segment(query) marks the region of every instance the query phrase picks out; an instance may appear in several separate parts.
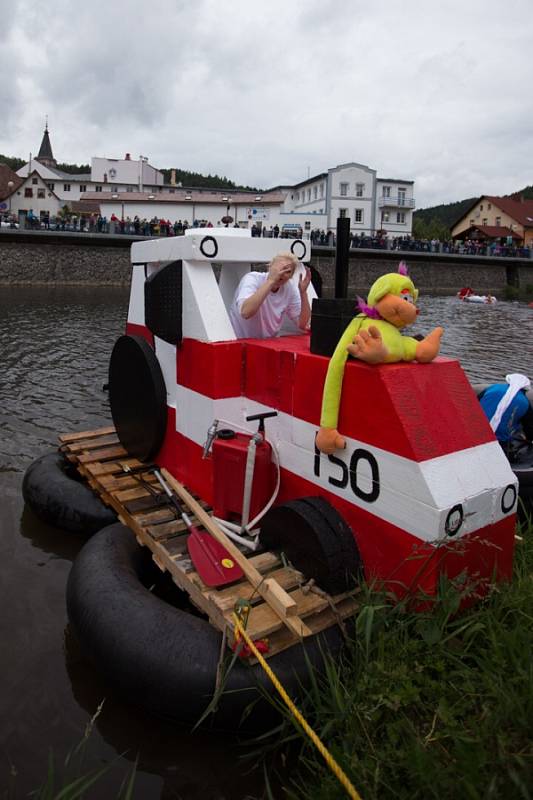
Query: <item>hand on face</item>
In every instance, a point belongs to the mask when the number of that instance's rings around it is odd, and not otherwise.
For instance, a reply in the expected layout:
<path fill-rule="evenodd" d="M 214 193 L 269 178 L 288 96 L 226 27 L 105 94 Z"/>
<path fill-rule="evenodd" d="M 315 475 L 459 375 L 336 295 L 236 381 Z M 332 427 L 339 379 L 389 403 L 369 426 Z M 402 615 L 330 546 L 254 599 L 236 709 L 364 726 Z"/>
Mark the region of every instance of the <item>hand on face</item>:
<path fill-rule="evenodd" d="M 268 277 L 273 286 L 274 290 L 278 288 L 289 280 L 294 273 L 295 268 L 293 263 L 280 260 L 279 262 L 275 262 L 270 265 L 268 273 Z"/>

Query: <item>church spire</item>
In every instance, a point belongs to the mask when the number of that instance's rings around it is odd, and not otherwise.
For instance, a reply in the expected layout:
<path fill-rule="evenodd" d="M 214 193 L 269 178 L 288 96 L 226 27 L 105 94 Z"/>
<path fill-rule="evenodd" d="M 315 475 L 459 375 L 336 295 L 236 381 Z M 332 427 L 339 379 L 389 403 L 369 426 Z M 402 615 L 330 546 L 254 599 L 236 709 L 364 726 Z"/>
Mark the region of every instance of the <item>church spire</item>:
<path fill-rule="evenodd" d="M 45 166 L 50 167 L 56 167 L 57 163 L 53 156 L 48 129 L 48 120 L 46 116 L 45 129 L 39 152 L 36 159 Z"/>

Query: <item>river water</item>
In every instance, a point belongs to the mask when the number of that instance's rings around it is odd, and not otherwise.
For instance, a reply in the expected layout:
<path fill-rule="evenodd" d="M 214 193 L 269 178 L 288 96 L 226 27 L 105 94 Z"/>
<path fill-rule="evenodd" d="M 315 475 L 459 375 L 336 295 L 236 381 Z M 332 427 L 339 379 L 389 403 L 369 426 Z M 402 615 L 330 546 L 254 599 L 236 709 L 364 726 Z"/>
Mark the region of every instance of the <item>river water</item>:
<path fill-rule="evenodd" d="M 0 509 L 0 798 L 5 787 L 12 786 L 12 797 L 20 797 L 39 786 L 46 774 L 49 749 L 60 761 L 82 739 L 86 725 L 104 697 L 105 703 L 88 741 L 85 763 L 87 769 L 107 763 L 112 765 L 108 776 L 93 797 L 114 797 L 123 775 L 139 755 L 135 797 L 150 800 L 157 798 L 236 800 L 261 796 L 262 776 L 246 772 L 239 762 L 240 750 L 229 740 L 206 734 L 190 735 L 173 725 L 146 717 L 114 696 L 79 655 L 68 633 L 64 592 L 70 566 L 84 540 L 40 523 L 24 505 L 20 492 L 24 471 L 35 458 L 56 446 L 58 433 L 90 429 L 109 424 L 108 402 L 102 388 L 107 379 L 108 358 L 114 341 L 124 330 L 128 300 L 127 291 L 115 289 L 1 288 L 0 293 L 0 321 L 2 356 L 0 379 L 0 483 L 2 502 Z M 458 358 L 470 380 L 482 382 L 502 380 L 507 372 L 523 372 L 533 378 L 533 310 L 523 304 L 502 302 L 489 306 L 460 303 L 456 298 L 423 296 L 420 300 L 421 314 L 410 333 L 425 333 L 438 324 L 445 328 L 441 354 Z"/>

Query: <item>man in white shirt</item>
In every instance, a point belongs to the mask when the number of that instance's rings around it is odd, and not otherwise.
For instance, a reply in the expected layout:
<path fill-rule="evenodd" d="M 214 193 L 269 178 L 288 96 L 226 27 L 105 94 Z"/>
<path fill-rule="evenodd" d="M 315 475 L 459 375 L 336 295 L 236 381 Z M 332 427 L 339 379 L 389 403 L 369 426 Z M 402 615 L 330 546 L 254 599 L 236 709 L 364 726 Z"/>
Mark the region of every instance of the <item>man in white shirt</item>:
<path fill-rule="evenodd" d="M 230 316 L 237 338 L 267 338 L 275 336 L 279 333 L 285 313 L 303 332 L 307 329 L 311 314 L 307 291 L 311 278 L 311 271 L 306 267 L 305 275 L 300 275 L 297 287 L 290 281 L 299 263 L 297 258 L 291 253 L 282 253 L 275 256 L 270 263 L 268 272 L 249 272 L 241 279 L 230 309 Z"/>

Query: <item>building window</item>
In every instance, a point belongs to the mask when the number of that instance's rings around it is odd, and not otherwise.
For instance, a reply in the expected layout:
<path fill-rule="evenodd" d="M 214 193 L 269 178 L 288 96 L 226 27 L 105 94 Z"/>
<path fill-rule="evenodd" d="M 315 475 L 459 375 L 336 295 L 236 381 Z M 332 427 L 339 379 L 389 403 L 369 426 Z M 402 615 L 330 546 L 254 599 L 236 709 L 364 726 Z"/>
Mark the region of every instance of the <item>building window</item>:
<path fill-rule="evenodd" d="M 126 186 L 126 191 L 129 192 L 133 192 L 133 188 L 132 186 L 128 186 L 127 188 Z M 173 191 L 172 189 L 171 191 Z"/>
<path fill-rule="evenodd" d="M 322 182 L 320 185 L 320 196 L 322 199 L 324 192 L 324 185 Z"/>
<path fill-rule="evenodd" d="M 488 222 L 487 218 L 483 218 L 482 221 L 482 225 L 485 226 L 489 223 Z"/>
<path fill-rule="evenodd" d="M 315 201 L 317 198 L 318 187 L 317 189 L 316 185 L 313 189 L 313 197 Z"/>
<path fill-rule="evenodd" d="M 489 211 L 490 209 L 491 211 L 491 203 L 488 203 L 487 207 Z"/>
<path fill-rule="evenodd" d="M 406 202 L 406 192 L 405 188 L 399 188 L 398 191 L 398 203 L 400 206 L 404 206 Z"/>
<path fill-rule="evenodd" d="M 355 208 L 355 222 L 358 223 L 363 223 L 364 219 L 363 209 L 359 208 Z"/>
<path fill-rule="evenodd" d="M 69 184 L 64 184 L 63 189 L 63 191 L 68 192 L 70 192 L 71 188 L 71 185 Z"/>
<path fill-rule="evenodd" d="M 24 191 L 24 196 L 25 198 L 29 198 L 33 197 L 33 191 L 31 187 L 27 187 Z"/>
<path fill-rule="evenodd" d="M 339 211 L 339 217 L 342 218 L 346 218 L 347 216 L 347 209 L 345 208 L 340 208 Z"/>
<path fill-rule="evenodd" d="M 95 188 L 95 191 L 98 192 L 102 192 L 102 186 L 98 186 L 98 184 Z"/>
<path fill-rule="evenodd" d="M 474 227 L 475 221 L 474 219 L 470 219 L 469 224 L 472 228 L 473 225 Z"/>
<path fill-rule="evenodd" d="M 483 211 L 483 204 L 481 204 L 480 207 L 480 211 Z"/>
<path fill-rule="evenodd" d="M 386 222 L 387 224 L 390 220 L 390 213 L 387 211 L 382 213 L 382 222 L 384 223 Z"/>
<path fill-rule="evenodd" d="M 495 218 L 495 225 L 498 227 L 502 226 L 501 225 L 501 216 L 500 218 L 499 216 Z"/>
<path fill-rule="evenodd" d="M 356 197 L 363 197 L 365 185 L 362 183 L 357 183 L 356 186 Z"/>
<path fill-rule="evenodd" d="M 397 212 L 397 220 L 396 220 L 398 224 L 405 224 L 405 212 Z"/>
<path fill-rule="evenodd" d="M 47 187 L 51 190 L 49 191 L 54 191 L 55 185 L 54 183 L 47 183 Z"/>
<path fill-rule="evenodd" d="M 390 198 L 391 187 L 389 186 L 383 186 L 382 195 L 382 196 L 386 198 Z"/>
<path fill-rule="evenodd" d="M 309 202 L 311 198 L 311 192 L 310 188 L 308 189 L 307 190 L 307 201 Z"/>
<path fill-rule="evenodd" d="M 37 195 L 38 199 L 45 199 L 45 189 L 43 188 L 38 188 L 37 191 Z"/>
<path fill-rule="evenodd" d="M 298 192 L 300 191 L 296 192 L 296 201 L 298 202 L 300 198 L 300 193 Z"/>
<path fill-rule="evenodd" d="M 82 192 L 86 192 L 86 185 L 80 185 L 79 189 L 80 193 Z"/>
<path fill-rule="evenodd" d="M 347 196 L 348 192 L 348 188 L 349 184 L 345 182 L 341 182 L 340 185 L 340 196 Z"/>

